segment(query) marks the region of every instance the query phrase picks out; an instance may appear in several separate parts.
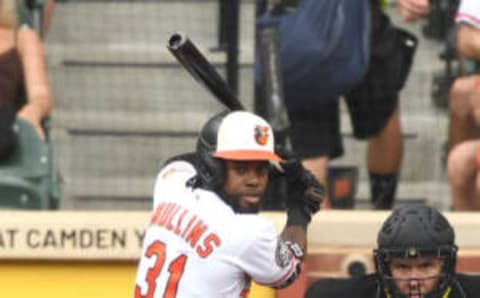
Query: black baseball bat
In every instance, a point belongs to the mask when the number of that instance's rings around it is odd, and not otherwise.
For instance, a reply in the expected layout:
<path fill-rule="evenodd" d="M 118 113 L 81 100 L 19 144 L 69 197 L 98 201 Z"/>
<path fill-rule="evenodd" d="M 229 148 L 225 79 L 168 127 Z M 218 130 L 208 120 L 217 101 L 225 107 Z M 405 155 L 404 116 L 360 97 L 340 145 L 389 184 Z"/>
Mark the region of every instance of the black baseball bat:
<path fill-rule="evenodd" d="M 195 79 L 202 84 L 222 103 L 231 110 L 245 110 L 244 107 L 229 87 L 225 80 L 220 75 L 214 67 L 198 49 L 192 41 L 186 36 L 180 33 L 173 33 L 169 39 L 167 47 L 173 55 L 193 77 Z"/>

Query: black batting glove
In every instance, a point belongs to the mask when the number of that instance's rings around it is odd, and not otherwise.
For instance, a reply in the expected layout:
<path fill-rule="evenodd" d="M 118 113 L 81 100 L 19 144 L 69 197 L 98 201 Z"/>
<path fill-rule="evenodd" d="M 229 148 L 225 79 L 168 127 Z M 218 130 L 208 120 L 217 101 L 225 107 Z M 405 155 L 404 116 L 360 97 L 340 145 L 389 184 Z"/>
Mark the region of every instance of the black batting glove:
<path fill-rule="evenodd" d="M 286 202 L 287 210 L 287 225 L 298 225 L 306 228 L 311 220 L 312 215 L 319 211 L 321 203 L 325 194 L 325 187 L 316 179 L 312 173 L 304 168 L 300 160 L 293 152 L 283 148 L 277 148 L 277 154 L 285 160 L 280 165 L 287 182 L 287 198 Z"/>

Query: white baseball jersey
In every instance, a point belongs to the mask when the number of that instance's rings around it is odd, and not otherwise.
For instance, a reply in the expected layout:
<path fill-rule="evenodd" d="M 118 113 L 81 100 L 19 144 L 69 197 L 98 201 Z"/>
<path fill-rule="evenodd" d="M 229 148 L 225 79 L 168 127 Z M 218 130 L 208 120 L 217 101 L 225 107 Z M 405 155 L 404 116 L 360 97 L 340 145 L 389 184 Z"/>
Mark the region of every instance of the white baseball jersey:
<path fill-rule="evenodd" d="M 195 297 L 230 298 L 247 297 L 251 279 L 262 285 L 278 286 L 296 274 L 296 268 L 301 263 L 279 238 L 273 224 L 257 215 L 237 214 L 215 193 L 201 189 L 193 189 L 186 184 L 197 173 L 192 165 L 184 161 L 176 161 L 166 166 L 158 175 L 154 192 L 154 210 L 144 238 L 143 250 L 136 277 L 135 297 L 158 298 L 191 298 Z"/>
<path fill-rule="evenodd" d="M 457 22 L 462 22 L 470 24 L 480 29 L 480 0 L 462 0 L 458 10 L 457 12 L 456 19 Z"/>

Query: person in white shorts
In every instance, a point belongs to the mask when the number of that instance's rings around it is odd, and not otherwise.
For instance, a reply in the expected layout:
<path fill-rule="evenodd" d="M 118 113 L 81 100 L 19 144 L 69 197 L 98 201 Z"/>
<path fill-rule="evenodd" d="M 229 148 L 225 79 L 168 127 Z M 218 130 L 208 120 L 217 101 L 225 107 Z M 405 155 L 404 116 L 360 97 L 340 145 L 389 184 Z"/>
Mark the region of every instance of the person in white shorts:
<path fill-rule="evenodd" d="M 480 89 L 480 5 L 480 0 L 462 0 L 456 15 L 457 29 L 456 47 L 458 55 L 463 59 L 467 59 L 475 65 L 476 70 L 471 74 L 457 78 L 454 83 L 450 93 L 449 114 L 449 145 L 450 149 L 447 166 L 448 174 L 452 192 L 452 208 L 457 211 L 469 211 L 480 210 Z"/>

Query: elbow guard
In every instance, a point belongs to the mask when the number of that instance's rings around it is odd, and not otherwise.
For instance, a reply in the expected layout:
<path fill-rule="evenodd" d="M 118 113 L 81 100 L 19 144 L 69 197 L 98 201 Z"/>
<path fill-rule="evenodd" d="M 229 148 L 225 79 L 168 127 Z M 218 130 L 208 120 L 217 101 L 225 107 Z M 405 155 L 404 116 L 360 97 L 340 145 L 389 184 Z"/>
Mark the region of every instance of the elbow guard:
<path fill-rule="evenodd" d="M 280 250 L 277 253 L 277 258 L 279 259 L 286 258 L 287 255 L 289 259 L 289 263 L 288 265 L 290 269 L 288 273 L 280 280 L 273 285 L 272 288 L 278 289 L 285 288 L 291 284 L 297 279 L 301 272 L 304 255 L 303 251 L 299 244 L 289 241 L 283 241 L 280 245 L 287 249 L 283 254 Z"/>

